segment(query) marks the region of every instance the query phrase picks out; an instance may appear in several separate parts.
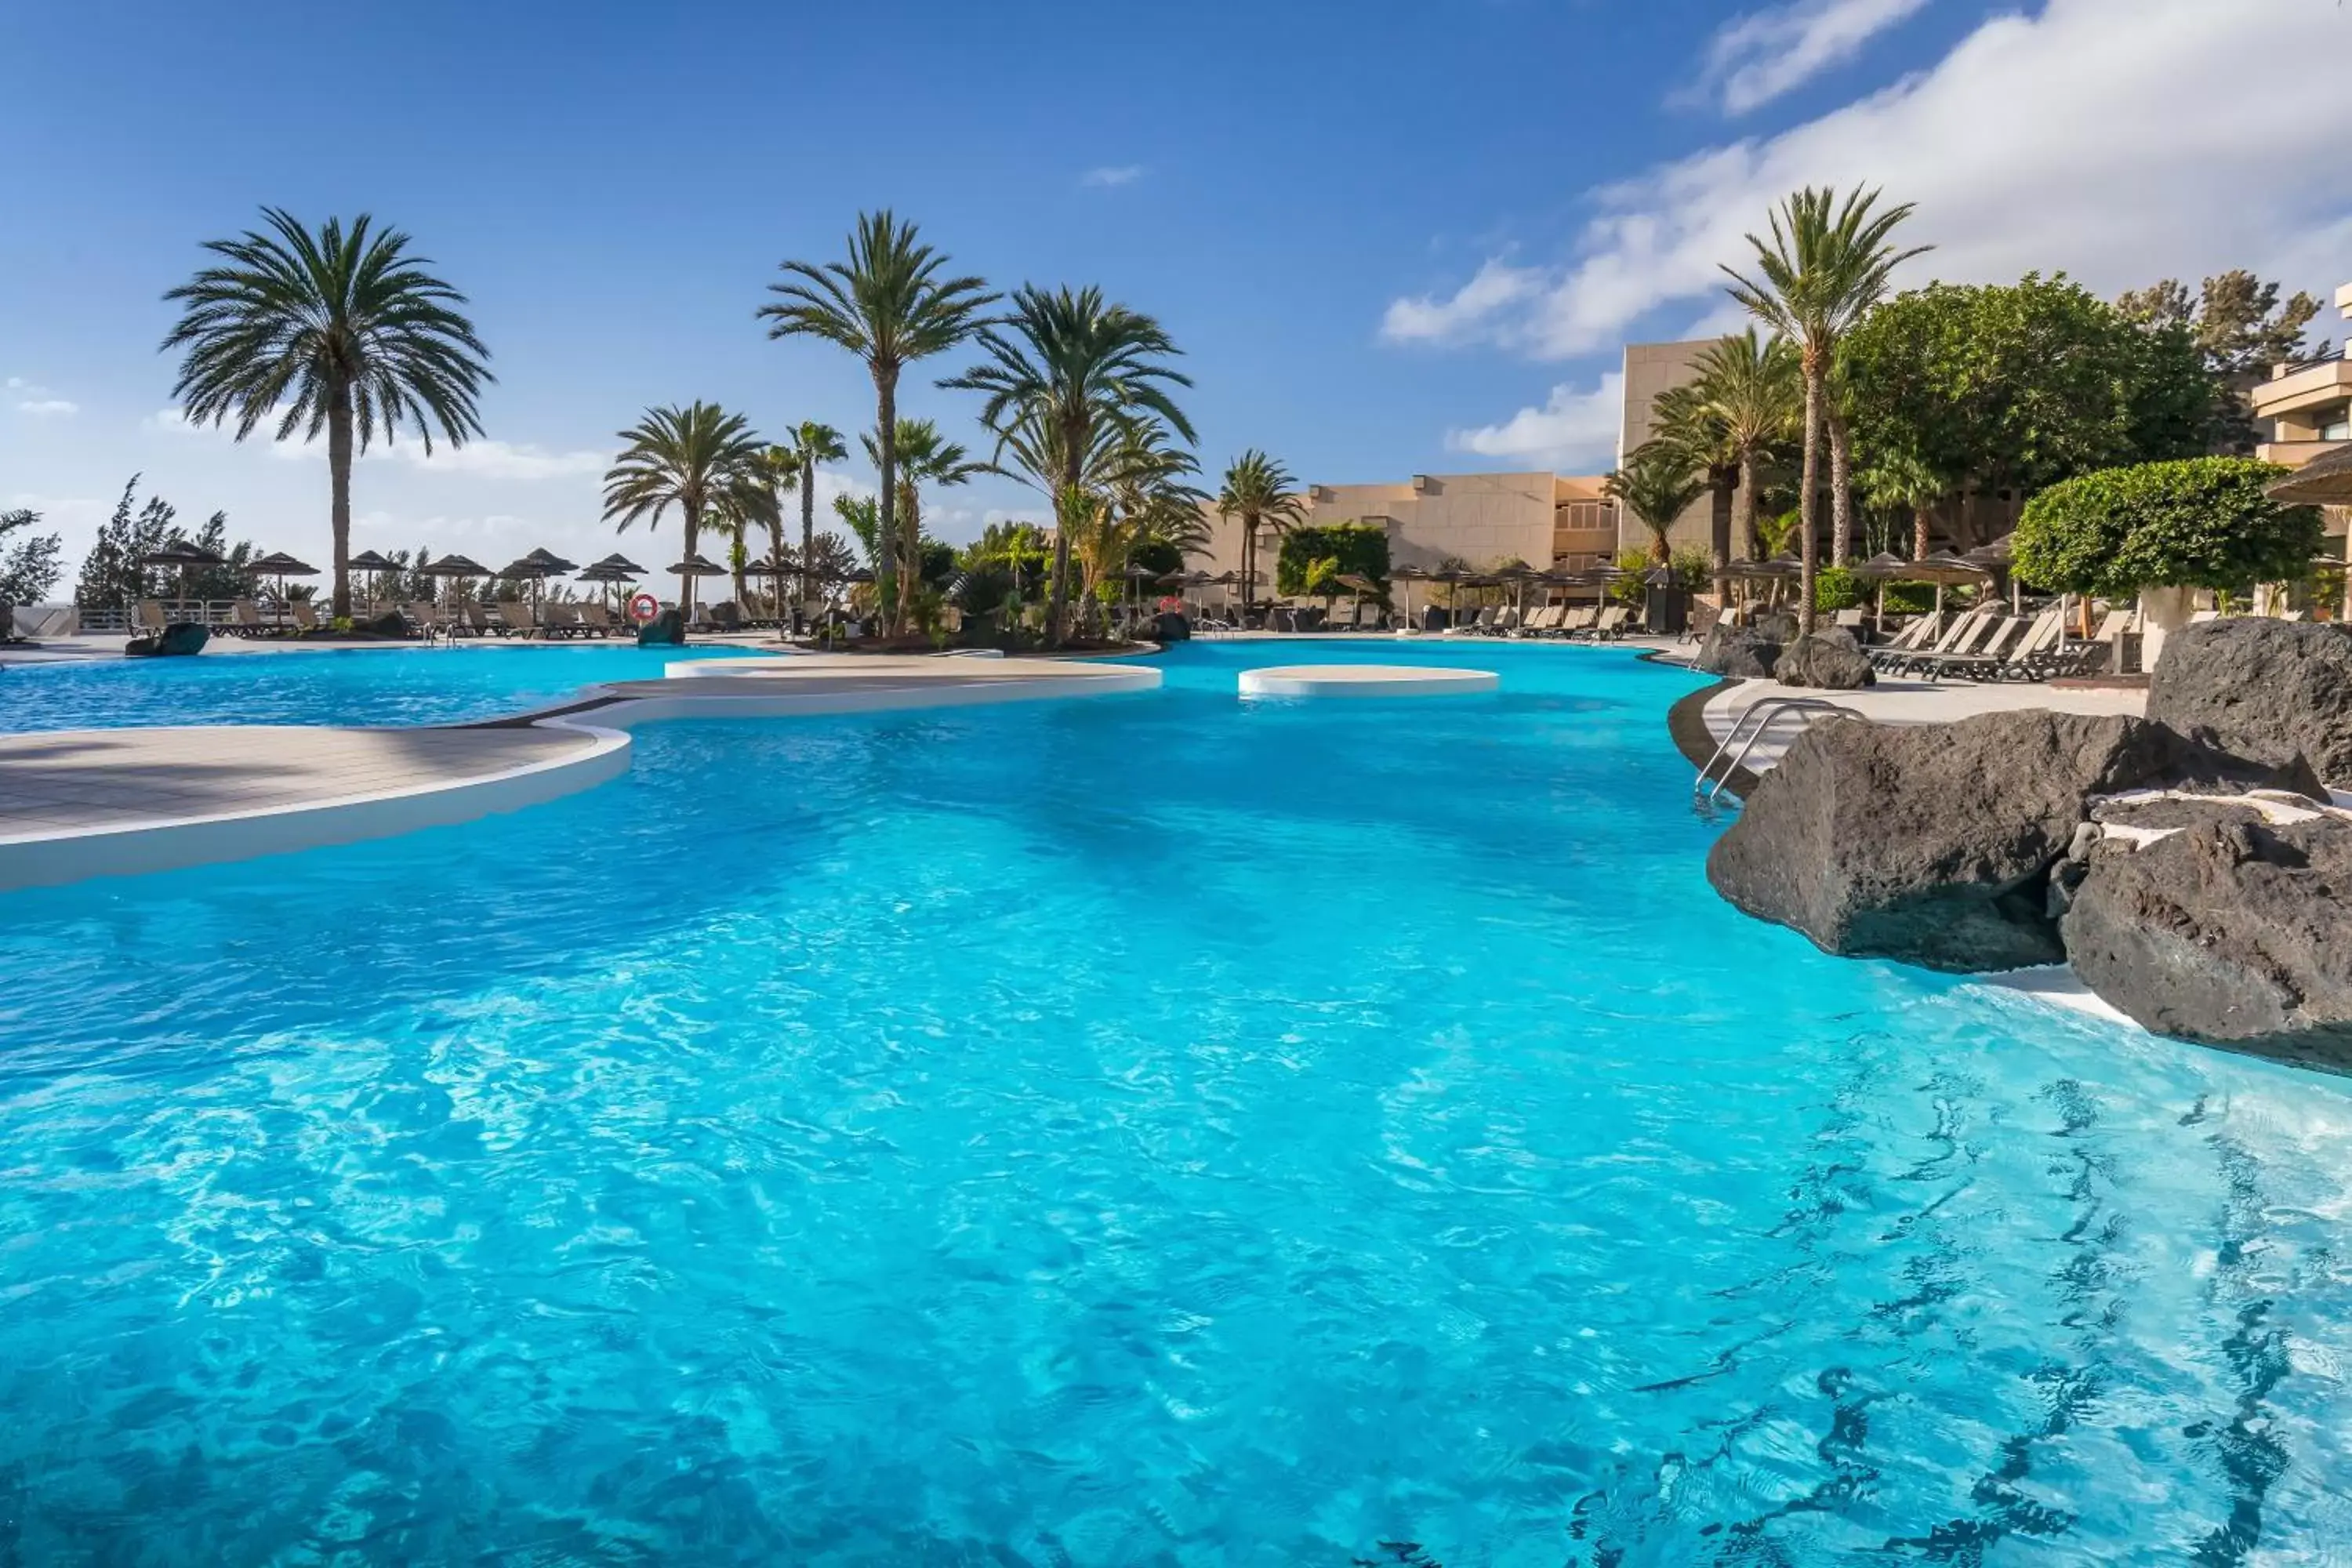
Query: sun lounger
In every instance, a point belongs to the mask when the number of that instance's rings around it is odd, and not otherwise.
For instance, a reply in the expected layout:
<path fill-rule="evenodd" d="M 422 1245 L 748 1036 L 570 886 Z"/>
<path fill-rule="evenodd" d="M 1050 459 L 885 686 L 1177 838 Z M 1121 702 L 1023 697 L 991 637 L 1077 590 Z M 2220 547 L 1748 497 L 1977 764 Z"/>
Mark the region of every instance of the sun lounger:
<path fill-rule="evenodd" d="M 313 632 L 321 629 L 322 624 L 311 602 L 305 600 L 292 600 L 287 606 L 297 634 Z"/>
<path fill-rule="evenodd" d="M 551 601 L 541 607 L 538 616 L 541 630 L 543 636 L 580 637 L 585 634 L 585 629 L 573 605 Z"/>
<path fill-rule="evenodd" d="M 160 601 L 142 599 L 134 605 L 133 630 L 145 635 L 161 635 L 169 622 Z"/>
<path fill-rule="evenodd" d="M 500 626 L 504 627 L 506 635 L 529 638 L 540 628 L 528 603 L 520 601 L 499 601 L 495 606 Z"/>
<path fill-rule="evenodd" d="M 1530 614 L 1519 628 L 1518 635 L 1525 637 L 1544 636 L 1558 629 L 1567 611 L 1566 605 L 1541 606 Z"/>
<path fill-rule="evenodd" d="M 1935 636 L 1937 626 L 1936 616 L 1924 615 L 1914 618 L 1884 646 L 1868 650 L 1868 656 L 1874 668 L 1892 669 L 1906 656 L 1916 651 Z"/>
<path fill-rule="evenodd" d="M 1990 632 L 1975 645 L 1918 661 L 1917 668 L 1931 679 L 1950 677 L 1981 678 L 1981 672 L 1993 671 L 2018 654 L 2042 619 L 2030 623 L 2019 617 L 1997 617 L 1990 622 Z M 2054 637 L 2054 617 L 2051 622 Z"/>
<path fill-rule="evenodd" d="M 1931 677 L 1958 677 L 1973 679 L 2030 679 L 2040 662 L 2054 652 L 2063 632 L 2063 612 L 2054 606 L 2042 612 L 2028 626 L 2015 618 L 2003 622 L 1995 637 L 1980 653 L 1947 655 L 1929 667 Z"/>
<path fill-rule="evenodd" d="M 1937 658 L 1972 651 L 1992 627 L 1995 618 L 1990 610 L 1980 608 L 1963 615 L 1929 647 L 1913 650 L 1898 658 L 1885 667 L 1896 671 L 1910 672 L 1924 668 Z"/>
<path fill-rule="evenodd" d="M 603 637 L 611 636 L 619 628 L 606 605 L 590 601 L 575 607 L 583 634 Z"/>
<path fill-rule="evenodd" d="M 402 614 L 418 634 L 428 637 L 449 629 L 443 613 L 430 602 L 418 601 L 409 603 L 402 607 Z"/>
<path fill-rule="evenodd" d="M 247 637 L 267 636 L 275 629 L 262 616 L 257 602 L 249 599 L 239 599 L 232 602 L 228 620 L 222 629 L 233 635 Z"/>
<path fill-rule="evenodd" d="M 1590 624 L 1567 634 L 1574 640 L 1613 640 L 1624 635 L 1623 629 L 1631 616 L 1631 609 L 1622 605 L 1610 605 L 1600 609 Z"/>

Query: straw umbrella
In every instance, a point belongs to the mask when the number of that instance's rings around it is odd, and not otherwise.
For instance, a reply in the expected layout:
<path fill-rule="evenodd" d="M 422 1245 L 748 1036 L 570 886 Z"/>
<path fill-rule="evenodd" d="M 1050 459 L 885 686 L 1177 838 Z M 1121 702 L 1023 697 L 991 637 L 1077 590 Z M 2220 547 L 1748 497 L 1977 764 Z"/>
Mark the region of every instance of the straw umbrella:
<path fill-rule="evenodd" d="M 1412 584 L 1429 580 L 1429 574 L 1425 570 L 1412 565 L 1391 567 L 1389 575 L 1391 584 L 1405 584 L 1405 625 L 1417 627 L 1417 622 L 1412 613 Z"/>
<path fill-rule="evenodd" d="M 372 549 L 347 562 L 348 570 L 367 573 L 369 579 L 369 601 L 372 607 L 378 603 L 381 587 L 381 574 L 400 571 L 398 564 Z"/>
<path fill-rule="evenodd" d="M 1940 618 L 1944 606 L 1944 588 L 1948 584 L 1958 584 L 1982 581 L 1990 575 L 1990 569 L 1966 560 L 1944 549 L 1910 563 L 1909 580 L 1933 583 L 1937 588 L 1936 612 Z"/>
<path fill-rule="evenodd" d="M 730 569 L 710 561 L 698 552 L 688 555 L 679 562 L 666 569 L 667 573 L 677 575 L 687 586 L 687 602 L 679 607 L 690 619 L 692 611 L 692 581 L 698 578 L 729 576 Z"/>
<path fill-rule="evenodd" d="M 616 552 L 576 571 L 576 575 L 581 581 L 600 584 L 609 590 L 612 585 L 636 581 L 646 575 L 647 569 L 630 561 Z"/>
<path fill-rule="evenodd" d="M 1910 569 L 1912 563 L 1889 552 L 1882 552 L 1851 568 L 1855 576 L 1876 582 L 1874 617 L 1883 626 L 1885 619 L 1884 601 L 1885 584 L 1902 578 Z"/>
<path fill-rule="evenodd" d="M 282 604 L 287 598 L 286 580 L 292 577 L 317 576 L 317 569 L 286 552 L 272 552 L 247 563 L 244 569 L 248 575 L 255 578 L 270 577 L 277 579 L 278 598 Z"/>
<path fill-rule="evenodd" d="M 446 579 L 450 611 L 454 612 L 457 604 L 457 584 L 460 579 L 486 578 L 491 575 L 488 569 L 464 554 L 450 554 L 436 558 L 416 569 L 421 574 Z"/>
<path fill-rule="evenodd" d="M 2315 458 L 2292 473 L 2265 488 L 2268 498 L 2290 505 L 2314 505 L 2336 508 L 2352 507 L 2352 445 L 2347 445 Z M 2340 613 L 2352 621 L 2352 528 L 2347 528 L 2345 560 L 2339 563 L 2347 565 L 2346 600 Z"/>
<path fill-rule="evenodd" d="M 186 578 L 190 566 L 223 565 L 226 563 L 221 555 L 188 542 L 181 541 L 165 544 L 135 559 L 133 564 L 142 568 L 163 566 L 176 568 L 179 580 L 179 595 L 174 603 L 184 613 L 186 606 Z"/>

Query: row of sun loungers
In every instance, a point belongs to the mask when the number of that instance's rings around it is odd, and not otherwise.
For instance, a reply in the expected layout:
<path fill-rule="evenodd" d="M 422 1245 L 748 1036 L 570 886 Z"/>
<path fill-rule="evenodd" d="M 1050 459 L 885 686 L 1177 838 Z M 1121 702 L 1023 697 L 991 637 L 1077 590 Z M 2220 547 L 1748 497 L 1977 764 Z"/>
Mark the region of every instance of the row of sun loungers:
<path fill-rule="evenodd" d="M 2129 625 L 2131 611 L 2111 612 L 2095 637 L 2069 642 L 2063 638 L 2063 611 L 2053 605 L 2030 620 L 1982 608 L 1967 613 L 1939 631 L 1935 616 L 1921 616 L 1886 646 L 1869 650 L 1872 665 L 1882 673 L 1944 679 L 2040 681 L 2091 674 L 2107 663 L 2116 637 Z"/>

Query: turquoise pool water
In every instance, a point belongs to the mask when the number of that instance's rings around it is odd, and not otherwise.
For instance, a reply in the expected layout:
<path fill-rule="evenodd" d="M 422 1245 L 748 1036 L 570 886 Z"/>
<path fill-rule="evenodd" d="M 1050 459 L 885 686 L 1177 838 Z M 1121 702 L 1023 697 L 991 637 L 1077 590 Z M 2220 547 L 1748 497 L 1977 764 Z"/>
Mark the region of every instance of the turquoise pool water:
<path fill-rule="evenodd" d="M 1237 669 L 1309 657 L 1297 647 L 1181 649 L 1160 693 L 946 713 L 646 728 L 626 778 L 543 808 L 407 839 L 0 900 L 0 1555 L 25 1562 L 1648 1564 L 2322 1563 L 2352 1539 L 2352 1286 L 2345 1084 L 2129 1034 L 1943 978 L 1832 959 L 1716 901 L 1662 710 L 1689 681 L 1612 650 L 1323 644 L 1311 656 L 1441 658 L 1502 671 L 1500 696 L 1412 703 L 1239 704 Z"/>
<path fill-rule="evenodd" d="M 488 647 L 369 647 L 259 654 L 214 654 L 184 658 L 22 665 L 0 670 L 0 732 L 163 723 L 315 723 L 406 725 L 467 721 L 523 710 L 557 701 L 583 686 L 608 680 L 661 678 L 664 664 L 682 658 L 740 657 L 752 651 L 715 645 L 642 651 L 633 645 L 502 645 Z"/>

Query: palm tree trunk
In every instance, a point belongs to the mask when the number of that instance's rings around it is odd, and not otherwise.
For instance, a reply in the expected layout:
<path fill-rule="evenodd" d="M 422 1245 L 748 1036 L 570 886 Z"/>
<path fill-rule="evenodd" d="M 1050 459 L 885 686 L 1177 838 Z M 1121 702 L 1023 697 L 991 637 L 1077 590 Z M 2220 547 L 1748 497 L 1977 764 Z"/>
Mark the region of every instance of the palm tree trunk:
<path fill-rule="evenodd" d="M 1759 466 L 1757 454 L 1751 449 L 1741 452 L 1738 468 L 1738 519 L 1735 526 L 1742 547 L 1750 560 L 1761 559 L 1763 554 L 1758 530 L 1758 506 Z"/>
<path fill-rule="evenodd" d="M 1714 590 L 1720 605 L 1728 595 L 1728 567 L 1732 544 L 1733 511 L 1740 471 L 1736 468 L 1728 469 L 1718 467 L 1710 469 L 1711 500 L 1710 552 Z"/>
<path fill-rule="evenodd" d="M 351 511 L 351 477 L 353 444 L 352 412 L 349 388 L 342 386 L 331 393 L 329 407 L 329 456 L 331 474 L 331 519 L 333 586 L 331 615 L 336 619 L 349 618 L 352 610 L 349 574 Z"/>
<path fill-rule="evenodd" d="M 1853 555 L 1853 510 L 1849 443 L 1843 421 L 1833 408 L 1823 410 L 1831 453 L 1831 474 L 1832 507 L 1832 564 L 1843 564 Z"/>
<path fill-rule="evenodd" d="M 804 455 L 801 465 L 802 545 L 800 584 L 800 600 L 804 605 L 813 596 L 812 565 L 814 525 L 814 482 L 815 467 L 813 456 Z"/>
<path fill-rule="evenodd" d="M 1818 534 L 1818 485 L 1824 374 L 1822 365 L 1809 354 L 1805 367 L 1805 398 L 1803 416 L 1803 452 L 1800 509 L 1801 562 L 1800 600 L 1797 608 L 1800 636 L 1811 635 L 1816 624 L 1815 596 L 1820 549 Z"/>
<path fill-rule="evenodd" d="M 681 508 L 685 539 L 681 565 L 685 565 L 697 552 L 700 524 L 700 510 L 698 504 L 688 501 Z M 688 570 L 679 573 L 679 605 L 683 618 L 690 623 L 693 614 L 693 575 Z"/>
<path fill-rule="evenodd" d="M 880 492 L 877 501 L 878 533 L 886 563 L 893 562 L 898 548 L 895 526 L 897 521 L 895 370 L 877 366 L 874 374 L 877 395 L 877 438 L 880 459 L 879 469 Z M 885 634 L 896 635 L 910 599 L 908 573 L 898 571 L 898 602 L 886 617 Z"/>
<path fill-rule="evenodd" d="M 1913 525 L 1913 560 L 1924 558 L 1929 552 L 1930 530 L 1933 512 L 1932 503 L 1921 502 L 1914 505 Z"/>
<path fill-rule="evenodd" d="M 1244 512 L 1243 516 L 1244 534 L 1241 574 L 1242 605 L 1240 615 L 1240 629 L 1247 630 L 1249 611 L 1254 595 L 1256 542 L 1256 520 L 1253 514 Z"/>

